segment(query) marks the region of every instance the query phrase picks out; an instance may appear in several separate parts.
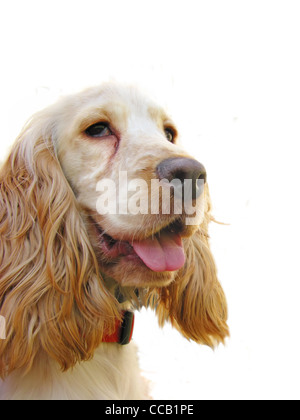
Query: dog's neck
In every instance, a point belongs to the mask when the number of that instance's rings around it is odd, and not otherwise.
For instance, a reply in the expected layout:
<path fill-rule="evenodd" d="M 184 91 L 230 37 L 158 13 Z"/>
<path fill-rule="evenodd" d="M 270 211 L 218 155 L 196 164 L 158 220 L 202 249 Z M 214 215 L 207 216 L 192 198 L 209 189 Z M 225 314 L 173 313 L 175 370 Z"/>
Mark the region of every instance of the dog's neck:
<path fill-rule="evenodd" d="M 117 300 L 119 303 L 121 310 L 128 311 L 132 311 L 136 309 L 140 309 L 144 305 L 143 300 L 145 293 L 145 289 L 140 289 L 133 287 L 123 287 L 117 282 L 112 278 L 107 276 L 101 271 L 101 275 L 106 288 Z"/>
<path fill-rule="evenodd" d="M 118 302 L 122 311 L 122 320 L 116 319 L 115 322 L 115 329 L 113 333 L 109 334 L 104 334 L 101 342 L 108 343 L 118 343 L 122 345 L 128 344 L 131 340 L 133 332 L 134 324 L 134 315 L 133 310 L 137 305 L 132 303 L 129 294 L 133 295 L 131 290 L 122 289 L 114 279 L 108 277 L 101 273 L 105 284 L 110 293 L 114 295 Z M 135 300 L 138 299 L 137 294 L 137 290 L 134 293 Z"/>

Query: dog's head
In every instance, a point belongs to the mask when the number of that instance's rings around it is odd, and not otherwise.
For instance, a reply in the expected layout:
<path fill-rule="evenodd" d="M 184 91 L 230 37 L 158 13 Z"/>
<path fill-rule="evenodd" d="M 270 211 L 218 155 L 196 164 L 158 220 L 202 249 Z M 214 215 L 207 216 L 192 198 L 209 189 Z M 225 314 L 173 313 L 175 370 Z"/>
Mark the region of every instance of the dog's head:
<path fill-rule="evenodd" d="M 208 198 L 205 188 L 206 173 L 204 167 L 185 152 L 178 144 L 176 126 L 164 111 L 132 88 L 106 86 L 100 90 L 90 90 L 77 100 L 75 106 L 73 101 L 63 107 L 64 114 L 56 144 L 57 155 L 64 173 L 74 192 L 78 203 L 84 212 L 86 225 L 102 271 L 122 285 L 140 287 L 167 286 L 174 280 L 179 269 L 184 265 L 186 242 L 198 229 L 203 220 Z"/>

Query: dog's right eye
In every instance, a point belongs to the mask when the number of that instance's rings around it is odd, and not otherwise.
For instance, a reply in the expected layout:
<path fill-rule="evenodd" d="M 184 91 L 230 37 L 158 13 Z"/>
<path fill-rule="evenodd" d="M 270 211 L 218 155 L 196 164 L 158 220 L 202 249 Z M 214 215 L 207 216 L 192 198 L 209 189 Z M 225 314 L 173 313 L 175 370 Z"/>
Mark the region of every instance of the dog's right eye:
<path fill-rule="evenodd" d="M 112 131 L 110 129 L 108 124 L 103 122 L 98 123 L 94 124 L 85 130 L 85 132 L 88 136 L 96 138 L 99 138 L 107 136 L 112 135 Z"/>

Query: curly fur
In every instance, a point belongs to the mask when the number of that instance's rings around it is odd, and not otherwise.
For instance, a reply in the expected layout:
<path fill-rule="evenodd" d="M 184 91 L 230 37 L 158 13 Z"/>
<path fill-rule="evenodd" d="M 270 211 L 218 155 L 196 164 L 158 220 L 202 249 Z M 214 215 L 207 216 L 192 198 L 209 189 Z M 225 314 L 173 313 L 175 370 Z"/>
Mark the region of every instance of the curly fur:
<path fill-rule="evenodd" d="M 184 267 L 176 272 L 166 273 L 152 273 L 144 268 L 132 275 L 132 268 L 119 261 L 111 267 L 99 254 L 93 223 L 98 224 L 112 236 L 120 234 L 123 239 L 148 236 L 170 223 L 166 215 L 128 216 L 100 217 L 94 210 L 96 183 L 102 177 L 123 169 L 140 174 L 148 181 L 153 177 L 153 169 L 159 161 L 170 156 L 188 156 L 178 144 L 168 144 L 157 131 L 159 118 L 167 119 L 160 109 L 130 87 L 105 85 L 64 99 L 33 117 L 22 131 L 0 173 L 0 314 L 6 320 L 6 340 L 0 340 L 0 374 L 4 380 L 0 385 L 0 398 L 92 398 L 147 398 L 147 392 L 141 384 L 134 347 L 123 348 L 117 344 L 101 344 L 104 332 L 113 331 L 116 317 L 120 319 L 122 309 L 150 306 L 156 311 L 160 325 L 169 320 L 186 338 L 211 346 L 223 341 L 228 334 L 226 300 L 217 276 L 215 263 L 209 247 L 207 230 L 210 219 L 210 202 L 207 184 L 205 188 L 204 212 L 198 226 L 187 227 L 183 236 L 186 259 Z M 101 146 L 82 140 L 82 129 L 108 115 L 110 120 L 116 120 L 124 142 L 116 145 L 113 138 Z M 124 373 L 130 351 L 131 373 Z M 155 129 L 142 127 L 148 118 Z M 134 128 L 129 127 L 129 118 Z"/>

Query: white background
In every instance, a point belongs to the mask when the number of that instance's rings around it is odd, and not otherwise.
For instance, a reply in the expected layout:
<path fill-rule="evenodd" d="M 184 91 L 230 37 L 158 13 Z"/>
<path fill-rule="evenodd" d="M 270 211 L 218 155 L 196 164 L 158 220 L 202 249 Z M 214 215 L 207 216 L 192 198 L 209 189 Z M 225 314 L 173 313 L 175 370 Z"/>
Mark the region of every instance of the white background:
<path fill-rule="evenodd" d="M 140 349 L 140 361 L 146 377 L 152 382 L 152 396 L 157 399 L 291 399 L 300 397 L 299 383 L 300 325 L 299 227 L 300 61 L 300 2 L 291 0 L 185 0 L 118 1 L 86 0 L 31 0 L 23 1 L 0 2 L 0 34 L 1 50 L 0 85 L 1 137 L 0 152 L 2 156 L 32 112 L 51 102 L 60 94 L 71 92 L 112 78 L 139 84 L 167 105 L 179 125 L 186 148 L 206 166 L 213 203 L 215 218 L 230 225 L 212 225 L 210 230 L 212 247 L 218 266 L 220 278 L 228 299 L 231 336 L 226 345 L 214 351 L 187 341 L 169 327 L 160 330 L 152 313 L 144 311 L 137 316 L 134 338 Z"/>

